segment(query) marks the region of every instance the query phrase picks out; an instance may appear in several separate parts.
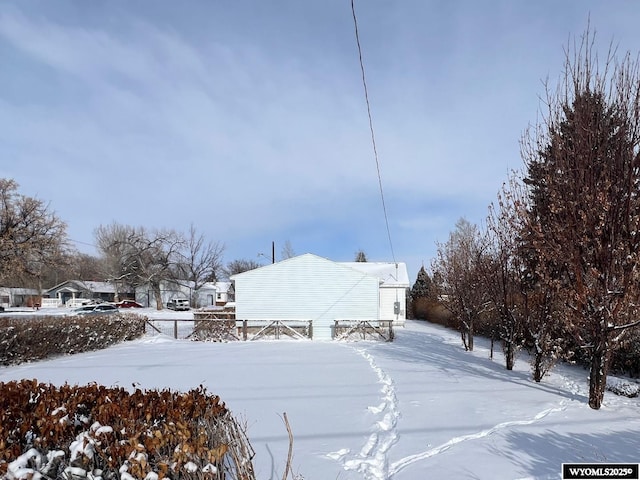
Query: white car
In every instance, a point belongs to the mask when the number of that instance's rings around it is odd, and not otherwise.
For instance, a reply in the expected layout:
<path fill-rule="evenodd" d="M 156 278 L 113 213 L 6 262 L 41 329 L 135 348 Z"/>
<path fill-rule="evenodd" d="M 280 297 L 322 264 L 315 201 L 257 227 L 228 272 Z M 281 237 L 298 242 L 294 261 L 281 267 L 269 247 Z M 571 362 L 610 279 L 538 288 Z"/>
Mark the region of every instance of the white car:
<path fill-rule="evenodd" d="M 118 309 L 115 305 L 107 303 L 102 303 L 95 305 L 87 305 L 74 309 L 73 312 L 76 315 L 87 315 L 106 314 L 117 313 Z"/>
<path fill-rule="evenodd" d="M 170 309 L 177 311 L 182 310 L 188 310 L 190 309 L 189 302 L 187 299 L 173 299 L 169 301 L 168 301 L 166 306 Z"/>

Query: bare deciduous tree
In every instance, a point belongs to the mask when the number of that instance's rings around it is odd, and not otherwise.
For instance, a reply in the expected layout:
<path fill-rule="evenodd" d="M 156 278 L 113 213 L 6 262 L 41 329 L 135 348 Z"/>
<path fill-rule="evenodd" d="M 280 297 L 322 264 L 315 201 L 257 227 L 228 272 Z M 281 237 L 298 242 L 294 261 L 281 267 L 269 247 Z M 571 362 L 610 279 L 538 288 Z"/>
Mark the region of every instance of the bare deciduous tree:
<path fill-rule="evenodd" d="M 227 263 L 223 270 L 224 275 L 228 278 L 236 274 L 251 270 L 258 268 L 262 266 L 261 264 L 253 260 L 245 259 L 237 259 L 231 261 Z"/>
<path fill-rule="evenodd" d="M 463 344 L 466 350 L 473 350 L 473 344 L 475 332 L 473 326 L 487 306 L 486 290 L 482 288 L 482 279 L 481 264 L 484 253 L 483 240 L 477 227 L 462 217 L 456 224 L 456 230 L 450 234 L 448 241 L 444 244 L 438 244 L 437 256 L 432 265 L 432 273 L 439 279 L 438 283 L 443 303 L 458 320 Z"/>
<path fill-rule="evenodd" d="M 69 249 L 66 231 L 66 224 L 59 219 L 54 212 L 50 211 L 48 206 L 38 199 L 18 194 L 18 185 L 13 179 L 0 179 L 0 280 L 7 281 L 14 281 L 18 279 L 28 277 L 39 283 L 43 270 L 47 267 L 55 266 Z"/>
<path fill-rule="evenodd" d="M 281 250 L 281 260 L 283 260 L 291 258 L 295 256 L 296 256 L 296 254 L 291 243 L 288 239 L 284 244 Z"/>
<path fill-rule="evenodd" d="M 481 266 L 488 298 L 492 304 L 496 315 L 495 322 L 495 333 L 502 342 L 507 370 L 513 370 L 516 355 L 522 343 L 525 317 L 523 309 L 522 276 L 523 271 L 517 243 L 519 238 L 522 204 L 519 186 L 515 177 L 512 177 L 508 185 L 504 185 L 498 197 L 497 203 L 490 206 L 487 221 L 487 254 Z"/>
<path fill-rule="evenodd" d="M 191 287 L 194 291 L 198 291 L 206 282 L 215 282 L 221 274 L 222 262 L 222 258 L 224 246 L 217 242 L 207 242 L 203 235 L 198 233 L 192 223 L 187 237 L 182 247 L 178 252 L 179 258 L 176 272 L 177 274 L 174 280 L 179 283 L 184 280 L 191 282 Z"/>
<path fill-rule="evenodd" d="M 119 301 L 119 292 L 134 289 L 139 285 L 139 280 L 134 269 L 134 265 L 128 264 L 127 259 L 130 255 L 130 239 L 137 235 L 135 228 L 127 225 L 122 225 L 115 222 L 109 225 L 100 225 L 94 232 L 97 247 L 101 255 L 104 270 L 103 272 L 105 279 L 114 285 L 115 291 L 115 300 Z"/>
<path fill-rule="evenodd" d="M 163 304 L 161 292 L 162 281 L 173 280 L 172 272 L 176 270 L 180 257 L 179 253 L 185 243 L 183 237 L 173 230 L 159 230 L 149 231 L 142 227 L 131 227 L 115 223 L 107 227 L 99 227 L 96 231 L 97 244 L 102 253 L 109 258 L 111 271 L 114 275 L 111 280 L 115 282 L 126 280 L 132 287 L 148 284 L 155 297 L 157 308 L 162 310 Z"/>

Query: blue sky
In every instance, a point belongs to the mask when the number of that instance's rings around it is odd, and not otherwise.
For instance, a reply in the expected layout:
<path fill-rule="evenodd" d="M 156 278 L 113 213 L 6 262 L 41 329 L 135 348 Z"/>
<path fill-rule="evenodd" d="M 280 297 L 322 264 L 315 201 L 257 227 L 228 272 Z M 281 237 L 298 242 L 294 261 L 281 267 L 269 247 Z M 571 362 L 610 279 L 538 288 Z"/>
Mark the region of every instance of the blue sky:
<path fill-rule="evenodd" d="M 349 0 L 298 1 L 290 0 L 125 1 L 5 0 L 0 5 L 0 177 L 16 179 L 21 193 L 45 200 L 68 225 L 68 232 L 80 251 L 93 254 L 94 228 L 112 222 L 187 232 L 191 223 L 210 240 L 225 243 L 225 261 L 269 255 L 274 241 L 277 256 L 287 240 L 297 254 L 310 252 L 338 261 L 352 261 L 360 248 L 373 261 L 392 261 L 373 155 Z M 521 168 L 519 141 L 529 124 L 536 123 L 546 78 L 554 85 L 561 73 L 564 49 L 571 38 L 582 34 L 590 17 L 601 55 L 613 40 L 621 51 L 640 51 L 640 2 L 628 0 L 502 1 L 355 0 L 392 243 L 396 260 L 406 262 L 412 282 L 421 264 L 429 265 L 436 252 L 436 241 L 444 242 L 460 216 L 480 225 L 510 169 Z"/>

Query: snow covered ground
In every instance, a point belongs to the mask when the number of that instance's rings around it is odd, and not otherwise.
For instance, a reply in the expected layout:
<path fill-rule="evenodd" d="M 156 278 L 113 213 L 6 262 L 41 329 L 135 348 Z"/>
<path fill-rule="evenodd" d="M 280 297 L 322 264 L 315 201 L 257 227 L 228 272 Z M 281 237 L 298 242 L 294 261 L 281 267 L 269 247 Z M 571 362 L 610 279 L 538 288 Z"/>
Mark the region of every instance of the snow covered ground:
<path fill-rule="evenodd" d="M 220 395 L 236 416 L 246 421 L 249 436 L 256 451 L 255 464 L 259 479 L 282 479 L 288 444 L 287 433 L 281 415 L 286 412 L 295 436 L 293 469 L 307 480 L 355 479 L 376 480 L 414 480 L 430 478 L 519 479 L 560 479 L 562 462 L 640 462 L 640 399 L 620 397 L 607 392 L 603 409 L 593 412 L 586 404 L 586 370 L 562 365 L 539 385 L 531 381 L 527 361 L 520 359 L 514 372 L 505 371 L 500 354 L 490 361 L 486 344 L 479 340 L 473 354 L 463 350 L 457 333 L 426 323 L 409 321 L 393 343 L 359 342 L 266 341 L 219 343 L 190 342 L 156 334 L 104 350 L 0 369 L 0 382 L 33 377 L 43 382 L 81 384 L 96 382 L 109 386 L 132 386 L 187 390 L 204 384 L 210 393 Z"/>

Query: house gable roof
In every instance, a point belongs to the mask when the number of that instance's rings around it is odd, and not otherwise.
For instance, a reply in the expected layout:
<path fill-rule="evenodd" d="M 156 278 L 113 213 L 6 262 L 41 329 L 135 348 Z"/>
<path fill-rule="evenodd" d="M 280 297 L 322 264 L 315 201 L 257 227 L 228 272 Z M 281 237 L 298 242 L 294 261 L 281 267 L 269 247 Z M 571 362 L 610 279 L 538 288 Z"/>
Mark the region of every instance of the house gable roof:
<path fill-rule="evenodd" d="M 115 293 L 115 289 L 114 285 L 108 282 L 87 281 L 75 280 L 68 280 L 48 289 L 47 292 L 64 290 L 77 292 L 82 291 L 97 293 L 104 293 L 113 294 Z"/>
<path fill-rule="evenodd" d="M 377 278 L 383 287 L 400 287 L 402 288 L 410 286 L 409 279 L 405 263 L 383 262 L 337 262 L 309 253 L 296 256 L 288 259 L 234 275 L 230 277 L 232 281 L 241 276 L 256 274 L 256 272 L 261 272 L 267 269 L 275 268 L 288 262 L 312 261 L 329 262 L 340 267 L 358 271 L 372 277 Z"/>
<path fill-rule="evenodd" d="M 380 281 L 382 287 L 393 287 L 408 288 L 410 283 L 405 263 L 383 262 L 339 262 L 342 264 L 377 277 Z"/>

